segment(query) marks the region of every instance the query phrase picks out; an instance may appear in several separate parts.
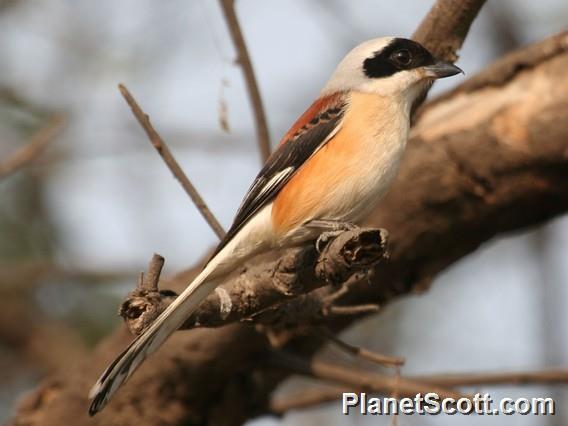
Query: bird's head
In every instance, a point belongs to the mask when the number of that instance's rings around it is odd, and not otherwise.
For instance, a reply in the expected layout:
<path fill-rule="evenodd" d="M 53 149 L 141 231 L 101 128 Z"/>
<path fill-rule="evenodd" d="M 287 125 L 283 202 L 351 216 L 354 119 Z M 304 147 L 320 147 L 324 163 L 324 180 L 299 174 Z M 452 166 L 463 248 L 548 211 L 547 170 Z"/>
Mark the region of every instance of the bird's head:
<path fill-rule="evenodd" d="M 338 66 L 324 89 L 323 93 L 330 93 L 349 90 L 377 94 L 385 96 L 402 96 L 412 103 L 433 80 L 455 75 L 463 71 L 452 63 L 436 58 L 424 47 L 415 41 L 403 38 L 386 37 L 369 40 L 359 45 L 349 52 Z"/>

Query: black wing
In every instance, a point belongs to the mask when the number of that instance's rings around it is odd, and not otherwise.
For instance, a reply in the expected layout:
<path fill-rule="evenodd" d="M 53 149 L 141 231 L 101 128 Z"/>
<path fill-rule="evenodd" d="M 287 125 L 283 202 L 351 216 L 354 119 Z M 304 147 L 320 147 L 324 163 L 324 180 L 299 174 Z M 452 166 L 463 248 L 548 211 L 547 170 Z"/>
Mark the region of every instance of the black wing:
<path fill-rule="evenodd" d="M 314 104 L 298 121 L 286 138 L 272 154 L 253 182 L 246 194 L 236 214 L 233 224 L 214 252 L 213 257 L 231 240 L 253 215 L 272 201 L 282 188 L 302 165 L 322 146 L 333 137 L 338 129 L 345 110 L 345 103 L 342 97 L 337 97 L 323 109 L 311 110 L 319 105 Z"/>

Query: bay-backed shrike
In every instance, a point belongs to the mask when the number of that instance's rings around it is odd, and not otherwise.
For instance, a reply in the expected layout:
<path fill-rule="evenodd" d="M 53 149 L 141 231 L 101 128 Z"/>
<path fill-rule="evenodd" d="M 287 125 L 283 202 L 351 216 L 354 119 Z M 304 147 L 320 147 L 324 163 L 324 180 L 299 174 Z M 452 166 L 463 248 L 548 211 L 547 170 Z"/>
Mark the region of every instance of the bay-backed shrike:
<path fill-rule="evenodd" d="M 390 185 L 397 171 L 408 138 L 411 109 L 415 101 L 435 79 L 451 76 L 462 71 L 454 64 L 437 59 L 419 43 L 404 38 L 378 38 L 363 43 L 352 50 L 340 63 L 319 97 L 295 123 L 284 137 L 256 178 L 244 198 L 231 227 L 202 271 L 175 300 L 107 369 L 91 391 L 90 396 L 93 400 L 89 411 L 91 415 L 101 410 L 118 388 L 150 354 L 157 350 L 163 343 L 195 310 L 203 299 L 214 290 L 223 278 L 254 255 L 276 248 L 288 247 L 314 240 L 324 232 L 334 231 L 348 223 L 358 224 L 371 211 Z"/>

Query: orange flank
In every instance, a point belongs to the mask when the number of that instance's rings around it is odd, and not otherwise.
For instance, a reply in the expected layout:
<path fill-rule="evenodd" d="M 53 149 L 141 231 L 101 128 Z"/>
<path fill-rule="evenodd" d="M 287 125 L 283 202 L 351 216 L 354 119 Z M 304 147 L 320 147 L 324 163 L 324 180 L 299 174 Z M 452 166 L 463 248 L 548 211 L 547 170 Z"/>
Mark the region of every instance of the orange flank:
<path fill-rule="evenodd" d="M 283 235 L 312 219 L 356 220 L 356 213 L 366 208 L 359 203 L 372 201 L 366 179 L 360 179 L 357 177 L 377 175 L 376 164 L 377 138 L 369 136 L 391 131 L 390 126 L 396 124 L 385 120 L 381 121 L 379 117 L 393 117 L 389 114 L 380 115 L 376 112 L 390 109 L 387 99 L 374 95 L 359 93 L 351 93 L 347 101 L 349 105 L 337 133 L 301 167 L 275 198 L 272 209 L 272 220 L 274 229 L 277 235 Z"/>

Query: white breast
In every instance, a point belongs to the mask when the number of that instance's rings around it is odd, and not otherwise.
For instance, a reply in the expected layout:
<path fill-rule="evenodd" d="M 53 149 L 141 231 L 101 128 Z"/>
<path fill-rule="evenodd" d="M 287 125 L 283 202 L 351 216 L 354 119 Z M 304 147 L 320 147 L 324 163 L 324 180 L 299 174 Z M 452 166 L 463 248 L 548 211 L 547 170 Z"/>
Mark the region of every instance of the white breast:
<path fill-rule="evenodd" d="M 344 158 L 342 164 L 345 169 L 345 177 L 335 190 L 333 196 L 335 200 L 331 204 L 336 206 L 333 213 L 333 220 L 357 223 L 364 219 L 376 206 L 378 202 L 390 187 L 397 173 L 405 149 L 409 131 L 409 115 L 406 105 L 393 103 L 391 99 L 385 99 L 376 95 L 356 93 L 352 95 L 349 113 L 345 118 L 356 124 L 357 131 L 352 132 L 349 142 L 358 148 L 349 152 L 349 158 Z"/>

